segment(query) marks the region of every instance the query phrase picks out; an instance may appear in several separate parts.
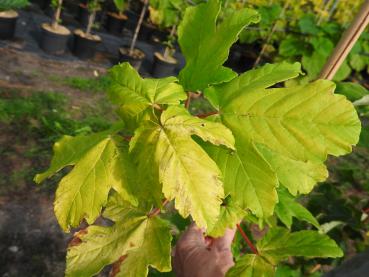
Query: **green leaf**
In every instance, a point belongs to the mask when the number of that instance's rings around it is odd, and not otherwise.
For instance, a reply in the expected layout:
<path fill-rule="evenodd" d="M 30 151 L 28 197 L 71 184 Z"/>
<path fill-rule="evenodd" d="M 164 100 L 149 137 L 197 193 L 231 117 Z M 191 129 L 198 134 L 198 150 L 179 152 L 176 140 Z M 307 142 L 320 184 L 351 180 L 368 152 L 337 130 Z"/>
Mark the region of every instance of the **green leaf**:
<path fill-rule="evenodd" d="M 198 225 L 202 227 L 212 226 L 219 215 L 220 204 L 223 197 L 223 186 L 220 178 L 221 174 L 216 164 L 196 142 L 190 136 L 196 135 L 207 141 L 220 145 L 233 146 L 233 138 L 231 132 L 221 124 L 193 117 L 182 107 L 171 106 L 161 114 L 160 123 L 146 121 L 135 133 L 130 146 L 139 168 L 145 173 L 155 171 L 159 171 L 159 178 L 165 197 L 169 200 L 175 199 L 175 207 L 183 217 L 187 217 L 190 213 Z"/>
<path fill-rule="evenodd" d="M 84 217 L 88 223 L 92 224 L 100 214 L 102 208 L 106 203 L 109 191 L 113 188 L 126 200 L 136 205 L 136 199 L 133 195 L 136 186 L 135 179 L 136 174 L 131 161 L 128 155 L 128 144 L 120 138 L 109 131 L 86 136 L 64 137 L 54 145 L 55 154 L 50 169 L 41 175 L 36 176 L 36 180 L 40 181 L 68 165 L 74 165 L 74 167 L 59 183 L 56 193 L 54 207 L 55 213 L 59 223 L 64 230 L 68 231 L 70 226 L 74 227 L 78 226 Z"/>
<path fill-rule="evenodd" d="M 227 228 L 233 229 L 247 214 L 248 213 L 243 210 L 236 204 L 230 199 L 226 205 L 221 205 L 220 215 L 217 221 L 211 229 L 207 232 L 209 236 L 215 237 L 219 237 L 223 236 Z"/>
<path fill-rule="evenodd" d="M 292 36 L 288 36 L 280 43 L 279 48 L 279 53 L 281 56 L 288 57 L 298 56 L 303 54 L 306 47 L 305 42 L 302 40 Z"/>
<path fill-rule="evenodd" d="M 311 14 L 308 14 L 304 16 L 299 20 L 298 24 L 301 32 L 307 34 L 316 35 L 319 33 L 319 29 L 316 24 L 315 21 L 315 16 Z"/>
<path fill-rule="evenodd" d="M 348 63 L 348 62 L 347 58 L 341 65 L 339 69 L 335 75 L 333 79 L 333 81 L 341 81 L 347 79 L 350 75 L 352 71 Z"/>
<path fill-rule="evenodd" d="M 185 100 L 187 96 L 180 85 L 177 83 L 177 79 L 174 77 L 170 77 L 159 79 L 145 79 L 141 78 L 137 71 L 128 63 L 124 63 L 115 66 L 110 70 L 110 74 L 112 81 L 108 94 L 113 103 L 119 105 L 119 114 L 128 125 L 129 127 L 136 126 L 139 121 L 150 117 L 153 112 L 153 109 L 158 107 L 158 105 L 179 105 L 181 100 Z"/>
<path fill-rule="evenodd" d="M 363 124 L 362 131 L 360 137 L 360 142 L 359 140 L 358 146 L 363 147 L 369 148 L 369 127 L 364 125 Z"/>
<path fill-rule="evenodd" d="M 148 267 L 150 266 L 161 272 L 167 272 L 171 271 L 171 243 L 172 237 L 170 233 L 170 227 L 167 222 L 157 217 L 153 217 L 148 220 L 144 235 L 143 241 L 142 245 L 138 248 L 128 251 L 127 254 L 122 262 L 115 265 L 116 269 L 113 268 L 114 273 L 116 273 L 115 277 L 125 277 L 129 276 L 134 277 L 146 277 L 148 274 Z"/>
<path fill-rule="evenodd" d="M 150 4 L 149 8 L 150 14 L 150 19 L 155 25 L 159 25 L 160 28 L 167 28 L 177 24 L 181 15 L 182 9 L 185 9 L 187 2 L 183 1 L 178 2 L 173 0 L 150 0 Z M 175 6 L 178 4 L 181 8 Z"/>
<path fill-rule="evenodd" d="M 351 101 L 356 101 L 369 94 L 369 91 L 364 87 L 357 83 L 347 82 L 339 82 L 335 84 L 337 85 L 336 92 L 337 93 L 344 95 Z"/>
<path fill-rule="evenodd" d="M 269 263 L 262 257 L 258 255 L 251 254 L 247 254 L 240 258 L 236 263 L 234 267 L 233 267 L 227 272 L 226 277 L 270 277 L 274 276 L 275 272 L 274 266 Z"/>
<path fill-rule="evenodd" d="M 354 70 L 359 72 L 363 70 L 364 70 L 367 65 L 366 61 L 365 60 L 366 57 L 362 55 L 357 54 L 353 54 L 349 56 L 349 64 Z"/>
<path fill-rule="evenodd" d="M 276 272 L 275 277 L 301 277 L 301 271 L 298 267 L 298 269 L 294 269 L 287 265 L 279 265 Z"/>
<path fill-rule="evenodd" d="M 257 147 L 257 153 L 261 153 L 275 172 L 280 182 L 294 195 L 299 192 L 306 193 L 310 192 L 316 182 L 324 180 L 327 176 L 327 172 L 323 163 L 329 153 L 336 156 L 351 152 L 352 145 L 357 143 L 360 130 L 360 122 L 353 106 L 342 96 L 333 94 L 334 86 L 332 82 L 320 80 L 310 84 L 286 88 L 264 89 L 279 81 L 283 81 L 298 74 L 297 70 L 285 71 L 289 73 L 275 77 L 273 70 L 267 70 L 263 68 L 248 72 L 226 84 L 219 85 L 208 90 L 206 96 L 210 97 L 212 103 L 218 102 L 221 121 L 231 130 L 235 137 L 237 152 L 242 153 L 248 148 Z M 276 185 L 271 178 L 264 180 L 259 180 L 260 176 L 256 175 L 251 179 L 254 183 L 258 180 L 268 186 L 270 192 Z M 245 155 L 243 164 L 247 166 L 253 163 L 256 168 L 261 168 Z M 227 178 L 232 179 L 235 172 L 229 171 L 230 178 L 225 172 L 225 187 L 227 187 Z M 236 202 L 243 197 L 241 192 L 232 195 Z M 273 65 L 267 65 L 268 69 L 273 69 Z M 258 217 L 257 210 L 251 209 Z M 294 65 L 289 65 L 290 69 L 294 69 Z M 244 191 L 244 193 L 249 193 L 250 189 Z M 238 191 L 244 190 L 239 186 Z M 265 166 L 260 171 L 265 171 Z M 267 205 L 271 205 L 269 199 Z M 258 201 L 257 197 L 254 201 Z"/>
<path fill-rule="evenodd" d="M 302 231 L 291 233 L 286 228 L 277 227 L 269 230 L 263 239 L 257 242 L 258 255 L 246 255 L 240 258 L 232 268 L 227 272 L 226 276 L 229 277 L 243 276 L 248 277 L 269 277 L 275 275 L 275 266 L 281 261 L 291 256 L 298 256 L 312 258 L 334 258 L 343 256 L 343 252 L 337 245 L 334 240 L 330 239 L 327 235 L 321 234 L 315 231 Z"/>
<path fill-rule="evenodd" d="M 113 0 L 113 1 L 115 5 L 115 6 L 119 12 L 124 12 L 124 11 L 126 7 L 127 1 L 125 0 Z"/>
<path fill-rule="evenodd" d="M 304 55 L 302 59 L 302 64 L 304 68 L 308 74 L 309 80 L 313 80 L 316 79 L 323 68 L 329 57 L 330 56 L 326 54 L 322 54 L 321 52 L 314 52 L 311 56 Z M 335 81 L 341 81 L 345 79 L 350 75 L 351 71 L 350 67 L 348 65 L 347 60 L 345 60 L 340 67 L 333 79 Z"/>
<path fill-rule="evenodd" d="M 319 257 L 320 258 L 331 258 L 342 257 L 343 253 L 334 240 L 330 239 L 327 235 L 321 234 L 316 231 L 302 231 L 291 233 L 286 229 L 278 227 L 270 229 L 264 238 L 257 243 L 257 248 L 260 254 L 264 257 L 271 263 L 275 265 L 281 261 L 291 256 L 299 256 L 313 258 Z"/>
<path fill-rule="evenodd" d="M 66 166 L 75 165 L 80 159 L 84 155 L 92 148 L 108 135 L 110 134 L 110 131 L 105 132 L 93 134 L 87 137 L 85 136 L 76 136 L 78 137 L 66 136 L 62 137 L 59 141 L 55 143 L 53 147 L 54 155 L 51 162 L 50 166 L 48 170 L 42 173 L 36 175 L 34 179 L 36 183 L 40 183 L 55 174 Z"/>
<path fill-rule="evenodd" d="M 278 192 L 279 203 L 276 205 L 275 212 L 279 219 L 290 229 L 292 224 L 293 218 L 294 217 L 298 219 L 303 220 L 310 223 L 317 228 L 321 227 L 318 222 L 312 214 L 303 206 L 299 203 L 295 201 L 293 196 L 289 194 L 286 190 L 279 189 Z"/>
<path fill-rule="evenodd" d="M 219 23 L 218 18 L 221 6 L 218 0 L 211 0 L 206 3 L 187 8 L 183 19 L 178 29 L 179 42 L 182 52 L 186 59 L 186 65 L 181 71 L 179 75 L 179 79 L 186 91 L 195 91 L 202 90 L 213 84 L 217 84 L 229 81 L 238 75 L 230 69 L 223 66 L 228 56 L 231 45 L 237 41 L 239 35 L 243 28 L 252 23 L 256 23 L 260 20 L 256 11 L 248 9 L 235 10 Z"/>
<path fill-rule="evenodd" d="M 334 48 L 334 46 L 333 42 L 329 39 L 325 37 L 321 37 L 317 36 L 319 37 L 312 37 L 310 40 L 310 42 L 313 46 L 315 51 L 321 55 L 327 57 L 330 55 Z"/>
<path fill-rule="evenodd" d="M 220 105 L 219 101 L 222 100 L 222 102 L 229 101 L 233 98 L 243 93 L 244 89 L 250 89 L 254 90 L 261 89 L 272 86 L 277 83 L 285 81 L 298 76 L 301 74 L 301 65 L 298 63 L 291 64 L 286 62 L 274 64 L 267 64 L 257 69 L 251 70 L 239 76 L 230 82 L 226 84 L 218 86 L 211 87 L 204 92 L 206 97 L 211 103 L 215 108 L 220 109 Z M 227 89 L 227 93 L 220 93 L 219 90 L 224 88 Z"/>
<path fill-rule="evenodd" d="M 250 210 L 259 217 L 268 217 L 272 215 L 277 199 L 277 195 L 276 188 L 277 180 L 274 173 L 271 169 L 269 165 L 257 150 L 253 144 L 249 144 L 243 140 L 238 138 L 238 134 L 235 133 L 236 137 L 236 152 L 232 152 L 228 150 L 206 144 L 204 148 L 210 156 L 217 164 L 222 171 L 224 186 L 224 190 L 226 194 L 230 194 L 234 200 L 241 208 Z"/>
<path fill-rule="evenodd" d="M 325 63 L 328 57 L 317 52 L 312 53 L 314 54 L 308 55 L 304 55 L 302 58 L 301 62 L 305 71 L 307 72 L 309 79 L 309 80 L 313 80 L 317 78 Z"/>

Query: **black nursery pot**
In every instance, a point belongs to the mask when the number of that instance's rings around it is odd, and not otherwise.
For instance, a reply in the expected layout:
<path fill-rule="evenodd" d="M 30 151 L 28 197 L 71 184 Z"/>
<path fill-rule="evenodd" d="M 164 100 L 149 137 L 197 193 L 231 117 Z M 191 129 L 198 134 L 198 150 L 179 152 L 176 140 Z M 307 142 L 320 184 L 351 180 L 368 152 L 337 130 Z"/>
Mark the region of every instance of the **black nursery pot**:
<path fill-rule="evenodd" d="M 38 5 L 41 9 L 45 9 L 49 7 L 51 2 L 50 0 L 32 0 L 34 1 L 30 1 Z"/>
<path fill-rule="evenodd" d="M 78 8 L 78 12 L 77 19 L 80 24 L 85 27 L 86 26 L 88 25 L 89 15 L 89 13 L 86 4 L 80 4 Z"/>
<path fill-rule="evenodd" d="M 84 27 L 85 27 L 88 25 L 89 17 L 89 12 L 86 4 L 79 4 L 78 9 L 77 19 L 80 24 Z M 96 17 L 95 22 L 99 22 L 101 19 L 101 13 L 100 11 L 96 13 Z"/>
<path fill-rule="evenodd" d="M 117 35 L 121 34 L 127 20 L 127 17 L 120 17 L 115 13 L 107 13 L 107 21 L 106 28 L 109 33 Z"/>
<path fill-rule="evenodd" d="M 155 28 L 154 26 L 144 22 L 141 26 L 141 28 L 138 36 L 139 38 L 139 40 L 143 41 L 150 42 L 153 34 L 154 34 L 155 30 Z"/>
<path fill-rule="evenodd" d="M 48 54 L 59 55 L 63 54 L 66 51 L 67 45 L 68 40 L 70 36 L 70 31 L 68 34 L 64 34 L 53 32 L 44 27 L 46 25 L 43 25 L 41 29 L 42 31 L 41 39 L 40 44 L 40 48 Z"/>
<path fill-rule="evenodd" d="M 141 50 L 137 48 L 134 49 L 134 55 L 132 56 L 128 54 L 129 50 L 129 47 L 121 47 L 123 48 L 119 48 L 119 62 L 127 62 L 138 71 L 140 68 L 145 57 L 145 53 Z"/>
<path fill-rule="evenodd" d="M 243 51 L 242 47 L 238 44 L 233 44 L 230 50 L 229 56 L 225 64 L 234 70 L 238 71 L 240 66 L 243 53 Z"/>
<path fill-rule="evenodd" d="M 154 60 L 152 70 L 152 76 L 156 78 L 168 77 L 173 75 L 178 62 L 173 57 L 173 61 L 168 61 L 164 59 L 163 58 L 161 54 L 157 52 L 155 52 L 154 56 Z"/>
<path fill-rule="evenodd" d="M 74 39 L 73 54 L 81 59 L 90 59 L 94 57 L 98 46 L 101 42 L 101 40 L 97 35 L 95 39 L 88 38 L 82 35 L 81 33 L 75 32 L 74 35 Z"/>
<path fill-rule="evenodd" d="M 0 39 L 11 39 L 14 37 L 18 15 L 13 16 L 15 17 L 1 17 L 0 15 Z"/>

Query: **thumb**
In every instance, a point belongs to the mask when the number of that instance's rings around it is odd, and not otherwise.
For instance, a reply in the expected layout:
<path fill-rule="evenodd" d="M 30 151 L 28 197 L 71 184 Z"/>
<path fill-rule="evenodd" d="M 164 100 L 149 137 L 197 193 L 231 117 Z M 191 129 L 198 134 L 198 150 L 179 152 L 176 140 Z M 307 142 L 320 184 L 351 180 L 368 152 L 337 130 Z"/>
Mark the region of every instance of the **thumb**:
<path fill-rule="evenodd" d="M 176 245 L 181 246 L 181 244 L 183 244 L 187 247 L 198 246 L 205 245 L 205 239 L 203 233 L 203 229 L 197 227 L 195 223 L 192 223 L 183 234 Z"/>
<path fill-rule="evenodd" d="M 221 251 L 226 250 L 230 250 L 231 246 L 233 240 L 235 235 L 236 229 L 231 229 L 227 228 L 225 232 L 224 236 L 214 239 L 213 244 L 212 242 L 212 247 L 214 247 L 218 250 Z"/>

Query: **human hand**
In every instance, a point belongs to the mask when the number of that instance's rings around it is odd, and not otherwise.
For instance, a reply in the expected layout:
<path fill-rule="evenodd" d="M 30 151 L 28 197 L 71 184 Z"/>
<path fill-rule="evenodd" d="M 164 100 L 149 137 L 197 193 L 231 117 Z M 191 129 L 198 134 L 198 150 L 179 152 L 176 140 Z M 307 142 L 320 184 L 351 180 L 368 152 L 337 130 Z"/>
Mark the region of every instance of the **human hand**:
<path fill-rule="evenodd" d="M 223 277 L 230 267 L 234 265 L 231 249 L 231 244 L 235 234 L 235 230 L 227 229 L 224 236 L 219 238 L 204 237 L 203 230 L 199 228 L 194 224 L 191 224 L 181 237 L 174 248 L 173 266 L 178 277 Z"/>

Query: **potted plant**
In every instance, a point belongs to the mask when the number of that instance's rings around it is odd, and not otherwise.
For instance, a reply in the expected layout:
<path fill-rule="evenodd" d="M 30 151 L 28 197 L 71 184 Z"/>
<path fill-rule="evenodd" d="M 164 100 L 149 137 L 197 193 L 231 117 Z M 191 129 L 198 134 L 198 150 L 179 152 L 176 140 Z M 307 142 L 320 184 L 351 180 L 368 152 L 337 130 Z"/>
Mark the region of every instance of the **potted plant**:
<path fill-rule="evenodd" d="M 136 47 L 137 40 L 144 18 L 144 17 L 148 8 L 149 1 L 148 0 L 144 0 L 144 4 L 137 24 L 135 30 L 133 37 L 131 41 L 130 46 L 124 46 L 119 48 L 119 58 L 120 62 L 128 62 L 137 70 L 139 70 L 141 66 L 142 62 L 145 57 L 145 53 L 141 50 L 137 48 Z"/>
<path fill-rule="evenodd" d="M 50 0 L 31 0 L 31 2 L 36 4 L 43 10 L 47 8 L 50 4 Z"/>
<path fill-rule="evenodd" d="M 10 39 L 14 37 L 17 19 L 18 19 L 18 14 L 16 10 L 24 7 L 28 5 L 28 1 L 26 0 L 3 0 L 1 1 L 0 2 L 0 39 Z"/>
<path fill-rule="evenodd" d="M 82 0 L 78 6 L 78 9 L 77 20 L 83 27 L 87 27 L 88 23 L 89 25 L 90 11 L 88 5 L 90 1 L 88 0 Z M 101 17 L 101 9 L 99 9 L 96 13 L 95 17 L 95 21 L 100 21 Z"/>
<path fill-rule="evenodd" d="M 166 77 L 172 75 L 178 63 L 177 59 L 174 58 L 175 48 L 176 37 L 175 36 L 176 29 L 176 25 L 173 25 L 170 35 L 168 37 L 167 41 L 164 42 L 164 45 L 166 45 L 165 49 L 163 53 L 157 52 L 154 53 L 154 59 L 152 68 L 151 72 L 153 76 L 153 77 L 157 78 Z"/>
<path fill-rule="evenodd" d="M 159 29 L 164 30 L 171 28 L 170 34 L 167 37 L 166 41 L 163 43 L 166 47 L 163 53 L 157 52 L 154 53 L 154 60 L 151 72 L 153 76 L 157 78 L 169 76 L 173 74 L 178 62 L 174 57 L 175 50 L 176 36 L 176 32 L 177 26 L 181 19 L 188 5 L 187 1 L 165 0 L 150 0 L 150 20 L 155 24 L 159 26 Z"/>
<path fill-rule="evenodd" d="M 69 37 L 71 33 L 67 28 L 59 24 L 63 1 L 64 0 L 52 0 L 51 4 L 55 12 L 52 23 L 44 23 L 41 25 L 42 33 L 40 47 L 46 52 L 50 54 L 63 54 L 67 48 L 67 44 Z"/>
<path fill-rule="evenodd" d="M 128 18 L 127 17 L 124 13 L 125 10 L 127 5 L 127 1 L 125 0 L 114 0 L 115 7 L 117 11 L 118 12 L 111 12 L 111 11 L 107 13 L 107 22 L 106 27 L 108 32 L 114 34 L 120 34 Z"/>
<path fill-rule="evenodd" d="M 92 29 L 96 18 L 96 14 L 101 8 L 100 3 L 103 1 L 99 0 L 91 0 L 87 2 L 87 7 L 89 11 L 89 17 L 87 26 L 85 32 L 78 28 L 74 33 L 74 42 L 73 53 L 77 56 L 82 59 L 87 59 L 92 58 L 95 54 L 97 46 L 101 41 L 100 36 L 92 34 Z"/>

